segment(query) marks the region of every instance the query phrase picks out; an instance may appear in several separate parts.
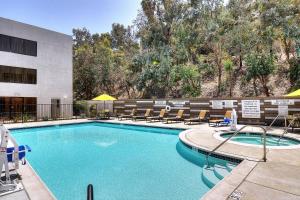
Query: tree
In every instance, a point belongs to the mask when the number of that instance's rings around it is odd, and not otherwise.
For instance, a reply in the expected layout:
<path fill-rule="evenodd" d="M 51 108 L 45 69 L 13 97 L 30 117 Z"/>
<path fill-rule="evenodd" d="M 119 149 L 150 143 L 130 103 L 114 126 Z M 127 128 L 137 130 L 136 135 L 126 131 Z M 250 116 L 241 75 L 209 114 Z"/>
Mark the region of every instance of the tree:
<path fill-rule="evenodd" d="M 299 88 L 300 88 L 300 58 L 294 58 L 290 60 L 290 80 L 292 83 L 292 85 L 291 90 L 295 90 Z"/>
<path fill-rule="evenodd" d="M 246 80 L 249 81 L 253 79 L 255 80 L 259 80 L 262 85 L 263 91 L 266 96 L 270 96 L 270 89 L 268 85 L 268 81 L 269 77 L 274 71 L 275 67 L 274 62 L 274 58 L 272 55 L 268 55 L 257 53 L 252 53 L 247 56 L 246 61 L 247 67 Z"/>
<path fill-rule="evenodd" d="M 75 100 L 82 100 L 91 99 L 96 95 L 97 95 L 96 91 L 97 85 L 97 72 L 93 57 L 93 50 L 89 45 L 85 44 L 83 44 L 83 45 L 75 49 L 73 54 L 74 58 L 74 68 L 73 73 L 74 73 L 73 77 L 74 97 Z"/>
<path fill-rule="evenodd" d="M 232 85 L 233 69 L 233 61 L 232 63 L 231 59 L 227 58 L 229 59 L 225 59 L 223 62 L 224 68 L 227 73 L 227 82 L 229 82 L 229 97 L 232 97 Z"/>
<path fill-rule="evenodd" d="M 90 34 L 88 30 L 84 28 L 82 29 L 74 29 L 73 32 L 74 44 L 73 48 L 74 76 L 74 95 L 75 99 L 90 99 L 99 94 L 105 92 L 115 95 L 115 94 L 119 95 L 124 93 L 125 90 L 129 94 L 130 89 L 127 88 L 132 86 L 132 82 L 125 79 L 130 79 L 125 75 L 128 74 L 128 69 L 131 62 L 131 57 L 138 52 L 139 48 L 137 42 L 133 40 L 131 29 L 128 27 L 122 36 L 115 34 L 117 28 L 114 29 L 113 34 L 106 33 L 100 34 Z M 115 25 L 115 27 L 123 27 L 121 26 Z"/>
<path fill-rule="evenodd" d="M 201 76 L 198 70 L 198 67 L 194 65 L 188 64 L 186 65 L 179 65 L 172 68 L 171 75 L 171 79 L 172 85 L 176 85 L 175 90 L 173 88 L 173 92 L 172 96 L 175 97 L 196 97 L 200 95 L 201 93 Z"/>
<path fill-rule="evenodd" d="M 264 1 L 259 4 L 260 8 L 261 17 L 262 25 L 268 29 L 272 29 L 275 33 L 275 37 L 280 40 L 281 40 L 286 58 L 286 62 L 289 66 L 289 70 L 292 71 L 294 66 L 294 61 L 292 61 L 296 56 L 296 47 L 299 43 L 300 39 L 300 26 L 299 28 L 300 20 L 300 0 L 272 0 L 270 1 Z M 294 82 L 292 76 L 290 79 L 291 87 L 294 87 Z"/>
<path fill-rule="evenodd" d="M 275 0 L 263 1 L 241 0 L 230 0 L 226 6 L 222 0 L 141 0 L 142 9 L 138 13 L 133 26 L 126 26 L 116 23 L 112 24 L 112 30 L 108 33 L 99 33 L 91 34 L 86 28 L 74 29 L 73 35 L 74 39 L 74 99 L 90 98 L 94 95 L 104 92 L 117 96 L 134 98 L 171 97 L 196 97 L 205 94 L 213 96 L 217 96 L 242 94 L 258 96 L 262 94 L 266 96 L 273 95 L 269 79 L 286 85 L 286 90 L 295 89 L 300 86 L 300 68 L 299 64 L 300 44 L 300 0 Z M 254 94 L 248 89 L 249 85 L 254 88 Z M 240 91 L 233 92 L 233 87 Z M 283 90 L 279 95 L 288 92 Z M 243 87 L 234 87 L 239 84 Z"/>

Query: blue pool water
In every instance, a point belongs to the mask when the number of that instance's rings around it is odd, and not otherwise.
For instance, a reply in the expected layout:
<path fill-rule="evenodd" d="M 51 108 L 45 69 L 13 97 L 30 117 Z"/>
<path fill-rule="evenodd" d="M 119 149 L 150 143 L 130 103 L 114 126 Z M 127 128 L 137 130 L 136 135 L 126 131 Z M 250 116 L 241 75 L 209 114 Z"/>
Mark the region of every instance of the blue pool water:
<path fill-rule="evenodd" d="M 52 192 L 60 200 L 81 200 L 86 198 L 86 188 L 89 183 L 94 184 L 94 193 L 95 199 L 112 200 L 118 199 L 131 200 L 177 200 L 197 200 L 207 192 L 213 186 L 206 182 L 214 173 L 206 173 L 206 179 L 202 178 L 205 162 L 205 156 L 188 148 L 179 141 L 178 136 L 181 130 L 164 129 L 103 123 L 84 123 L 86 124 L 69 125 L 24 129 L 12 130 L 12 134 L 20 144 L 28 144 L 32 149 L 27 158 L 34 169 Z M 226 166 L 226 161 L 210 157 L 210 162 L 222 166 Z"/>
<path fill-rule="evenodd" d="M 250 144 L 258 145 L 262 145 L 263 140 L 261 138 L 261 134 L 257 133 L 246 133 L 240 132 L 242 133 L 239 133 L 235 136 L 230 139 L 230 140 L 243 143 Z M 267 135 L 266 139 L 266 145 L 269 146 L 286 146 L 299 145 L 300 143 L 300 141 L 298 140 L 293 139 L 285 137 L 283 137 L 279 140 L 279 136 Z M 233 134 L 231 133 L 221 134 L 222 137 L 227 138 L 231 136 Z"/>

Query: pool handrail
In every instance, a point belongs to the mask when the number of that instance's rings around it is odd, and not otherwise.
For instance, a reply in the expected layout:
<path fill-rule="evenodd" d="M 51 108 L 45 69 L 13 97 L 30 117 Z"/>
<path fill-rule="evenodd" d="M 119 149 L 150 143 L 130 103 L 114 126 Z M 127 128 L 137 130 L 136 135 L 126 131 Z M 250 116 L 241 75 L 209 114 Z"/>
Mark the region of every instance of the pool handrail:
<path fill-rule="evenodd" d="M 272 129 L 271 128 L 272 126 L 275 122 L 280 116 L 283 117 L 284 117 L 285 125 L 283 133 L 280 135 L 278 140 L 277 141 L 278 144 L 282 138 L 288 131 L 288 130 L 294 122 L 296 119 L 295 117 L 293 118 L 291 122 L 287 125 L 287 117 L 284 115 L 277 115 L 271 123 L 267 128 L 266 130 Z"/>
<path fill-rule="evenodd" d="M 91 184 L 90 183 L 87 187 L 87 200 L 94 200 L 94 198 L 93 185 Z"/>
<path fill-rule="evenodd" d="M 296 119 L 296 117 L 293 117 L 292 121 L 290 122 L 288 126 L 286 126 L 284 131 L 283 132 L 280 136 L 277 142 L 279 143 L 282 138 L 283 136 L 284 138 L 284 135 L 288 132 L 288 128 L 290 128 L 292 124 L 293 124 Z"/>
<path fill-rule="evenodd" d="M 206 155 L 206 162 L 208 167 L 210 167 L 209 159 L 209 155 L 210 156 L 218 149 L 229 140 L 233 137 L 237 135 L 239 133 L 244 129 L 250 125 L 245 125 L 236 131 L 229 137 L 223 141 L 212 150 Z M 265 163 L 267 159 L 266 156 L 266 128 L 265 128 L 262 126 L 254 126 L 257 127 L 263 130 L 263 135 L 262 133 L 263 139 L 263 158 L 262 158 Z"/>

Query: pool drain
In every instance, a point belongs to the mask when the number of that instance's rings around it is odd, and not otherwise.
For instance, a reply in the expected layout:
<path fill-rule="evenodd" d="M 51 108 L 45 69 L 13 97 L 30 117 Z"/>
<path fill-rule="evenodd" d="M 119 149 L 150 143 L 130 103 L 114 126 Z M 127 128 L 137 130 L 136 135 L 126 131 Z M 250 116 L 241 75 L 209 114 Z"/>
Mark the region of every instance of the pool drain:
<path fill-rule="evenodd" d="M 242 198 L 243 192 L 236 190 L 229 196 L 228 200 L 241 200 Z"/>

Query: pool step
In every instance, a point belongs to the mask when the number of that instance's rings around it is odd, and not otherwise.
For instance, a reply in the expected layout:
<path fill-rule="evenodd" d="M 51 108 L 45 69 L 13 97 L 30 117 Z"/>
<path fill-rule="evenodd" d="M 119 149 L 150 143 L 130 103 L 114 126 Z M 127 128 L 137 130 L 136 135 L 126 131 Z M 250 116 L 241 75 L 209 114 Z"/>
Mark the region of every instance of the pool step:
<path fill-rule="evenodd" d="M 228 170 L 225 166 L 218 165 L 215 165 L 214 168 L 214 173 L 217 178 L 222 179 L 227 175 L 231 172 L 229 171 Z"/>
<path fill-rule="evenodd" d="M 202 179 L 206 185 L 210 188 L 214 187 L 217 183 L 230 173 L 230 172 L 235 166 L 235 165 L 227 163 L 226 166 L 216 165 L 209 167 L 206 164 L 203 168 L 202 175 Z"/>
<path fill-rule="evenodd" d="M 227 169 L 230 173 L 236 166 L 236 165 L 229 163 L 227 163 L 226 166 Z"/>
<path fill-rule="evenodd" d="M 206 166 L 204 166 L 202 173 L 202 179 L 206 185 L 210 188 L 214 187 L 220 180 L 220 179 L 216 177 L 214 173 L 214 169 L 213 167 L 209 167 L 209 168 Z"/>
<path fill-rule="evenodd" d="M 275 138 L 277 139 L 268 139 L 267 141 L 267 145 L 280 146 L 288 146 L 288 142 L 287 141 L 283 139 L 279 140 L 279 138 Z"/>
<path fill-rule="evenodd" d="M 275 140 L 267 140 L 268 145 L 267 143 L 267 145 L 277 146 L 278 144 L 278 138 L 275 142 Z"/>

